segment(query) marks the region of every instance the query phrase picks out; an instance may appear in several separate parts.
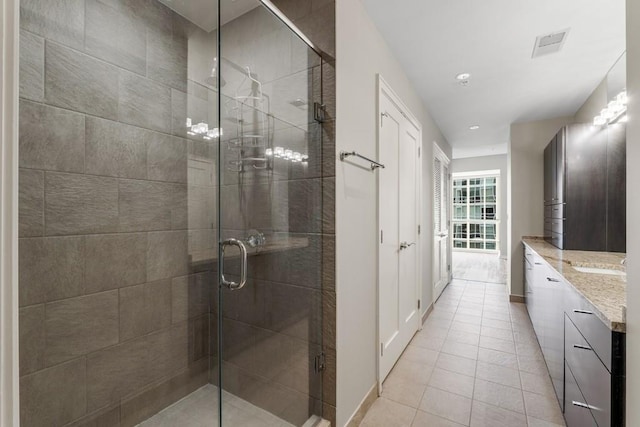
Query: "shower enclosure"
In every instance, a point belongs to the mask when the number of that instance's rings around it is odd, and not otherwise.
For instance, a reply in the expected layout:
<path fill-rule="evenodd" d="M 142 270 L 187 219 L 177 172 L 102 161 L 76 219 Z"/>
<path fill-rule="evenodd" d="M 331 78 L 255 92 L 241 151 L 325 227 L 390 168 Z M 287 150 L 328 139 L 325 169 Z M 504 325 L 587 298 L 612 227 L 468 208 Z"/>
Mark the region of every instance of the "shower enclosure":
<path fill-rule="evenodd" d="M 20 50 L 19 302 L 21 426 L 35 426 L 312 426 L 323 414 L 323 267 L 325 233 L 332 233 L 323 212 L 324 161 L 335 153 L 323 150 L 323 57 L 280 18 L 271 3 L 254 0 L 22 0 Z"/>

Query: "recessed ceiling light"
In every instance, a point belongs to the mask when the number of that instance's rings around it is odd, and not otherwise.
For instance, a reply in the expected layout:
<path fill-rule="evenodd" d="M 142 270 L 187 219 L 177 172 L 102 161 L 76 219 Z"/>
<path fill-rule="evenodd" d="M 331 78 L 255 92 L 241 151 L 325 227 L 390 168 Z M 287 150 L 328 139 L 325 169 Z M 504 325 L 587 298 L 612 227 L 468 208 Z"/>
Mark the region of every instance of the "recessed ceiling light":
<path fill-rule="evenodd" d="M 477 130 L 481 127 L 478 125 L 473 125 L 468 128 L 471 130 Z"/>
<path fill-rule="evenodd" d="M 461 73 L 456 76 L 456 79 L 460 81 L 468 80 L 471 76 L 471 74 L 469 73 Z"/>

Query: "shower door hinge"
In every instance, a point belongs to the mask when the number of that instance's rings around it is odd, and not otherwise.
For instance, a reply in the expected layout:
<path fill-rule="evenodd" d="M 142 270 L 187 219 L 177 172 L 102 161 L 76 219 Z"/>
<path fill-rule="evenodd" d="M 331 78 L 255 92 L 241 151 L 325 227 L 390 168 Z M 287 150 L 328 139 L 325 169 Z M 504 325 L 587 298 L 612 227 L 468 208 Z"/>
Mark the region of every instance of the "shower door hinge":
<path fill-rule="evenodd" d="M 421 300 L 419 299 L 417 304 L 417 308 L 420 309 L 421 307 Z"/>
<path fill-rule="evenodd" d="M 325 120 L 325 105 L 318 102 L 314 102 L 314 120 L 322 124 Z"/>
<path fill-rule="evenodd" d="M 381 230 L 380 233 L 380 242 L 382 245 L 383 241 L 383 230 Z"/>
<path fill-rule="evenodd" d="M 380 344 L 381 352 L 381 358 L 384 354 L 384 343 L 382 343 Z"/>
<path fill-rule="evenodd" d="M 321 353 L 315 356 L 314 364 L 314 368 L 316 373 L 320 373 L 321 371 L 325 370 L 326 365 L 325 360 L 325 354 L 326 353 L 322 352 Z"/>

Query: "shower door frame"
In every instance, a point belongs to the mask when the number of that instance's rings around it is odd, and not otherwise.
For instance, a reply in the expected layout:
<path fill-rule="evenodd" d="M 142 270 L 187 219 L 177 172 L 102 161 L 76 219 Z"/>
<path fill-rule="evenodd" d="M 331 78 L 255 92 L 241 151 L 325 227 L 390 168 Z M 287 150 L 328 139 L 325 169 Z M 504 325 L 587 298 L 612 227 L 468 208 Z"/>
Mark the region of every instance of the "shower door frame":
<path fill-rule="evenodd" d="M 0 88 L 0 139 L 1 143 L 0 158 L 0 336 L 0 425 L 19 425 L 19 404 L 18 309 L 18 103 L 19 81 L 19 0 L 1 0 L 0 15 L 0 26 L 3 30 L 0 48 L 1 67 Z"/>

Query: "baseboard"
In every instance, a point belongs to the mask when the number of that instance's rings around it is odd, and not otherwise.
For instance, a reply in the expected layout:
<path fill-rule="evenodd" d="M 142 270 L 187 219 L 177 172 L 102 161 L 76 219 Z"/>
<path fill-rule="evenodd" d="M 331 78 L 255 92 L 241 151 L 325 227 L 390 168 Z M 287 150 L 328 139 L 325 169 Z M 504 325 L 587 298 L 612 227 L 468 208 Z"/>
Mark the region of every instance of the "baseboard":
<path fill-rule="evenodd" d="M 433 303 L 431 303 L 422 316 L 422 324 L 424 324 L 431 313 L 433 311 L 434 307 Z"/>
<path fill-rule="evenodd" d="M 509 298 L 510 302 L 523 303 L 525 303 L 525 297 L 520 295 L 515 295 L 511 294 Z"/>
<path fill-rule="evenodd" d="M 378 385 L 377 383 L 372 386 L 370 390 L 361 402 L 359 406 L 346 424 L 346 427 L 358 427 L 361 423 L 365 416 L 367 412 L 378 397 Z"/>

